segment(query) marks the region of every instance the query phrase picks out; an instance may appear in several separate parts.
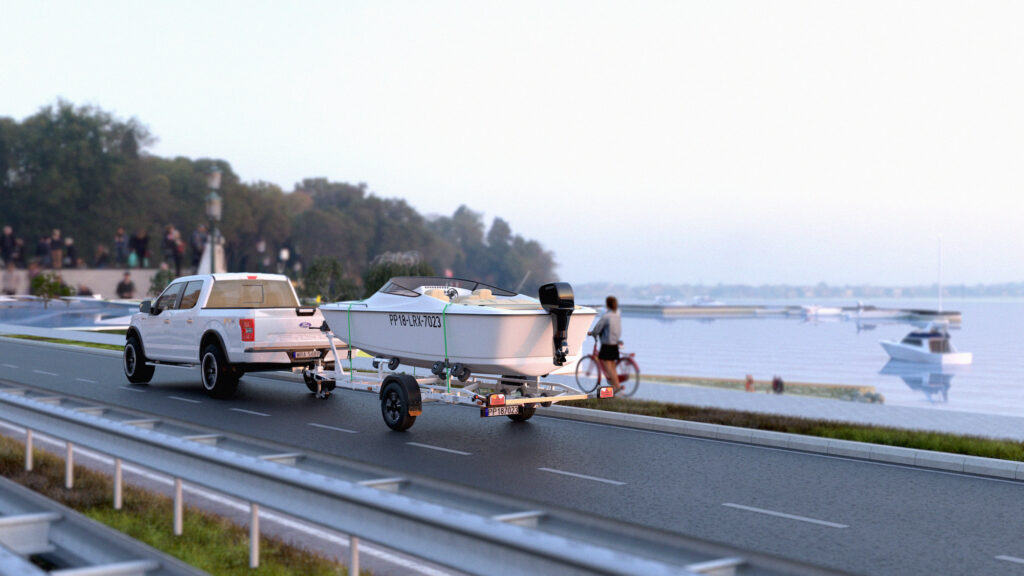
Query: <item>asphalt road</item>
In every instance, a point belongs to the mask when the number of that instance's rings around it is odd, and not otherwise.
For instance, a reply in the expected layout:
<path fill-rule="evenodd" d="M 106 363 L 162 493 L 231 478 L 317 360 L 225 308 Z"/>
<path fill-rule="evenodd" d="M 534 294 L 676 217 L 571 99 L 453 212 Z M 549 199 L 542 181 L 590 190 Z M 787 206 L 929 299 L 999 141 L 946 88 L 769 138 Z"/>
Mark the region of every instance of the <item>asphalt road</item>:
<path fill-rule="evenodd" d="M 543 417 L 543 409 L 528 423 L 514 423 L 505 418 L 482 419 L 474 408 L 429 404 L 410 431 L 392 433 L 381 420 L 377 395 L 339 390 L 328 400 L 317 400 L 300 384 L 251 375 L 245 377 L 233 400 L 213 400 L 203 393 L 196 370 L 158 366 L 153 382 L 144 386 L 128 385 L 117 358 L 84 350 L 80 352 L 0 341 L 0 375 L 9 380 L 294 446 L 298 449 L 337 455 L 421 476 L 470 486 L 557 507 L 572 509 L 844 571 L 867 574 L 1024 574 L 1024 483 L 927 470 Z"/>

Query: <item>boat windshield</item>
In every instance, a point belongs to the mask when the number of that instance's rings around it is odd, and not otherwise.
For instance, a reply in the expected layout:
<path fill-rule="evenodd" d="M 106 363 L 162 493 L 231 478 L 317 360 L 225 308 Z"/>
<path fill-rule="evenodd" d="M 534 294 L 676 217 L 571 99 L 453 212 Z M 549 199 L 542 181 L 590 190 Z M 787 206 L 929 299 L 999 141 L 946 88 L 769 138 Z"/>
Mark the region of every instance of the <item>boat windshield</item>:
<path fill-rule="evenodd" d="M 443 277 L 422 277 L 392 277 L 378 292 L 411 297 L 421 296 L 426 289 L 435 288 L 445 289 L 452 287 L 471 291 L 479 289 L 489 289 L 496 296 L 517 296 L 514 292 L 471 280 Z"/>

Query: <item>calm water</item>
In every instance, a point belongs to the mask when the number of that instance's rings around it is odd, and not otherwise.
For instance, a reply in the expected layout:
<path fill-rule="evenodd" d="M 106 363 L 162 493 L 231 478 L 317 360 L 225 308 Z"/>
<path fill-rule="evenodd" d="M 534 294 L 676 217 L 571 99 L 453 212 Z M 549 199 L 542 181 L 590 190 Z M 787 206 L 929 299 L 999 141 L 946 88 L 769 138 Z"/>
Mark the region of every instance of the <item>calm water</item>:
<path fill-rule="evenodd" d="M 944 301 L 944 309 L 963 312 L 963 325 L 950 331 L 955 348 L 974 353 L 974 362 L 970 366 L 938 368 L 903 362 L 890 362 L 879 340 L 899 340 L 915 327 L 908 323 L 881 323 L 864 324 L 840 319 L 809 322 L 794 317 L 699 320 L 693 319 L 659 319 L 625 316 L 623 322 L 625 350 L 636 352 L 642 371 L 651 374 L 669 374 L 741 379 L 748 372 L 760 381 L 778 375 L 787 381 L 871 385 L 884 395 L 887 404 L 990 413 L 1024 415 L 1024 342 L 1018 339 L 1024 326 L 1024 301 Z M 895 300 L 870 302 L 881 307 L 921 308 L 936 309 L 936 301 Z M 786 302 L 761 302 L 770 305 L 816 304 L 853 306 L 851 301 Z"/>

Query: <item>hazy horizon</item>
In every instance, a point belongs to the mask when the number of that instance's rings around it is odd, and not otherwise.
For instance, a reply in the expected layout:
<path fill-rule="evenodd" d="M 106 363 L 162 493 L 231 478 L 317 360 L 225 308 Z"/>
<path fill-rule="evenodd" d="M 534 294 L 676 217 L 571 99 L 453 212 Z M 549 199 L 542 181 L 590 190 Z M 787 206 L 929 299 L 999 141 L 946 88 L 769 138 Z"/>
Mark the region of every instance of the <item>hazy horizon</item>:
<path fill-rule="evenodd" d="M 405 199 L 422 214 L 451 214 L 460 204 L 509 222 L 513 230 L 555 252 L 561 277 L 574 282 L 682 283 L 930 285 L 938 279 L 938 236 L 942 237 L 944 284 L 1024 282 L 1024 236 L 1019 230 L 1024 198 L 1014 187 L 1024 135 L 1023 41 L 1018 33 L 1024 6 L 1016 3 L 618 2 L 298 2 L 143 3 L 6 1 L 0 29 L 1 73 L 7 84 L 0 94 L 0 115 L 23 119 L 59 98 L 141 120 L 160 140 L 150 151 L 158 156 L 223 157 L 246 182 L 267 181 L 289 190 L 304 177 L 366 184 L 373 195 Z"/>

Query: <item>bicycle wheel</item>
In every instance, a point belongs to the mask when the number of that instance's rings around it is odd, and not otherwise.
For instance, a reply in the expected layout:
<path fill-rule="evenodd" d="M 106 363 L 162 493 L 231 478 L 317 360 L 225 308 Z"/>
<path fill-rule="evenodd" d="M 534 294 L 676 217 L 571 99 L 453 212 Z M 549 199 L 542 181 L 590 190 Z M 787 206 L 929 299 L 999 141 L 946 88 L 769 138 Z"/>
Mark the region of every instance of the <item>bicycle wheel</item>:
<path fill-rule="evenodd" d="M 594 391 L 600 384 L 602 377 L 602 372 L 599 362 L 594 355 L 586 355 L 579 359 L 576 369 L 575 375 L 578 388 L 583 392 L 588 394 Z"/>
<path fill-rule="evenodd" d="M 616 364 L 616 370 L 622 390 L 616 395 L 627 397 L 632 396 L 638 388 L 640 381 L 640 371 L 636 362 L 632 358 L 626 357 L 620 359 Z"/>

